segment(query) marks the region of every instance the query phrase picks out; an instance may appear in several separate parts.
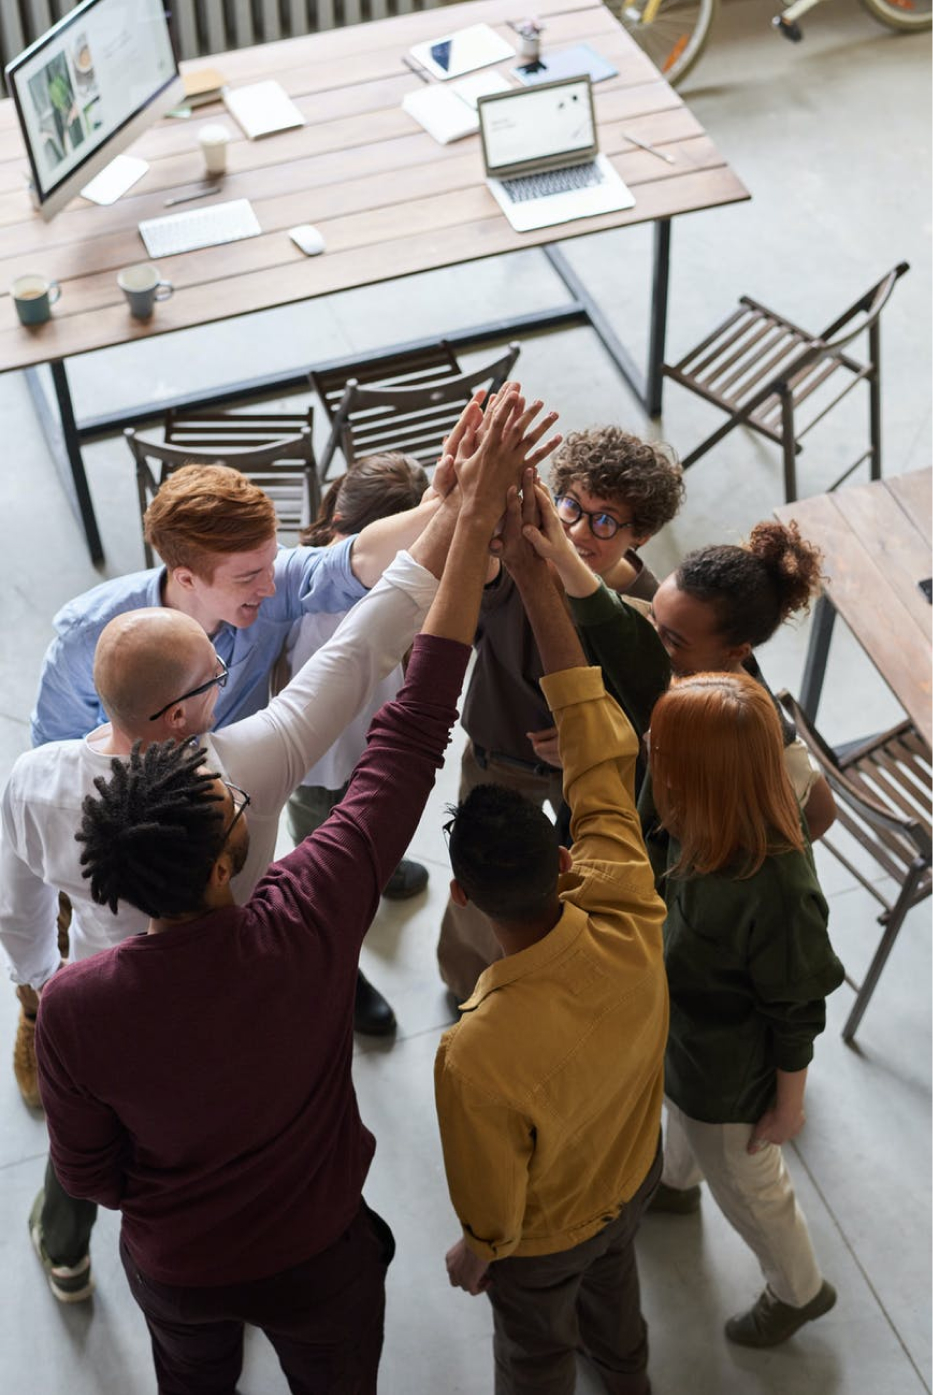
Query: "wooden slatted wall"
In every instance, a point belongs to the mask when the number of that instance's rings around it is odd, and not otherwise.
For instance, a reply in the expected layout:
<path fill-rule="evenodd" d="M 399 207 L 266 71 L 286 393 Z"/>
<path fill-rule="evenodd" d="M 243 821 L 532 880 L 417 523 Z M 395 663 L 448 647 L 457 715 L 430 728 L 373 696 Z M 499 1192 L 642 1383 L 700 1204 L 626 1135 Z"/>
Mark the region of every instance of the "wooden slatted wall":
<path fill-rule="evenodd" d="M 446 0 L 171 0 L 179 57 L 188 58 L 377 19 L 405 12 L 435 8 L 444 4 Z M 0 0 L 0 90 L 6 95 L 1 69 L 75 5 L 73 0 Z"/>

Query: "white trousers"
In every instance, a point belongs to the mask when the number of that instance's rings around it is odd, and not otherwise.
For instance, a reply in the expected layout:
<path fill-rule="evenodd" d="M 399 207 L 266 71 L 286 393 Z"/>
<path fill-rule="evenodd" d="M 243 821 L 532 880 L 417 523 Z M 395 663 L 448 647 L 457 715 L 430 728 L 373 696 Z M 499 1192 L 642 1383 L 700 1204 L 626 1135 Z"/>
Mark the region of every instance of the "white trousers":
<path fill-rule="evenodd" d="M 756 1255 L 767 1283 L 776 1299 L 799 1308 L 810 1302 L 820 1290 L 822 1280 L 805 1219 L 797 1203 L 780 1145 L 768 1144 L 752 1156 L 745 1150 L 753 1129 L 751 1124 L 711 1124 L 693 1120 L 667 1099 L 667 1123 L 664 1135 L 663 1184 L 681 1190 L 697 1184 L 705 1177 L 711 1193 L 725 1217 Z"/>

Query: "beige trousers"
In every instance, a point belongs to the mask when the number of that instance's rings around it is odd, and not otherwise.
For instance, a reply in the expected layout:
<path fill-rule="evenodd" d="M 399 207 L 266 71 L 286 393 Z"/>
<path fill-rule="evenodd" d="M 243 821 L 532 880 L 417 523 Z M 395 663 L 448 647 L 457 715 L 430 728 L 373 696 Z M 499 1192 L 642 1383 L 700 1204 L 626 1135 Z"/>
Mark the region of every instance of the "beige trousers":
<path fill-rule="evenodd" d="M 492 963 L 502 957 L 502 951 L 487 917 L 471 903 L 462 909 L 449 900 L 442 921 L 437 952 L 441 978 L 460 1003 L 470 996 L 480 974 Z M 461 803 L 474 787 L 483 784 L 500 784 L 523 795 L 536 804 L 550 803 L 555 817 L 561 801 L 562 771 L 555 767 L 552 774 L 539 775 L 532 770 L 524 770 L 490 757 L 484 769 L 477 760 L 469 740 L 463 752 L 459 798 Z"/>
<path fill-rule="evenodd" d="M 815 1298 L 823 1283 L 805 1219 L 798 1205 L 780 1146 L 769 1144 L 752 1156 L 745 1150 L 753 1129 L 751 1124 L 710 1124 L 693 1120 L 666 1099 L 667 1117 L 664 1138 L 663 1184 L 681 1190 L 699 1183 L 705 1177 L 712 1195 L 724 1216 L 755 1253 L 769 1288 L 781 1302 L 800 1308 Z"/>

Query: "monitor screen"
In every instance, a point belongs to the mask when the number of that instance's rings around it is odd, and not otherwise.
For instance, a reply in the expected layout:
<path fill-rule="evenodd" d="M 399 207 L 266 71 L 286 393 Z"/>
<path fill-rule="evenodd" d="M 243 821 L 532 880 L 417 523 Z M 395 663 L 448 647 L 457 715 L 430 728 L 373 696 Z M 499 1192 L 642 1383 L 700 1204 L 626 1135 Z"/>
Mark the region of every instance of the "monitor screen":
<path fill-rule="evenodd" d="M 7 82 L 14 98 L 29 157 L 37 202 L 43 211 L 53 202 L 57 208 L 142 129 L 136 119 L 145 113 L 149 121 L 169 106 L 179 99 L 178 73 L 163 0 L 85 0 L 6 68 Z"/>
<path fill-rule="evenodd" d="M 553 83 L 484 96 L 479 104 L 483 143 L 488 173 L 494 173 L 513 165 L 591 150 L 595 147 L 596 135 L 588 78 L 575 78 Z"/>

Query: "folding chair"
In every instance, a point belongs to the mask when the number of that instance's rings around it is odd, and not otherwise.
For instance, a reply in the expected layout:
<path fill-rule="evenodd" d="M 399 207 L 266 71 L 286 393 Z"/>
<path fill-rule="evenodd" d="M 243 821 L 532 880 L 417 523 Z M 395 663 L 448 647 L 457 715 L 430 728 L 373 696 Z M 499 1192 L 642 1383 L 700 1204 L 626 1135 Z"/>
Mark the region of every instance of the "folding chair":
<path fill-rule="evenodd" d="M 363 456 L 386 451 L 400 451 L 412 456 L 424 467 L 436 464 L 442 441 L 455 424 L 464 406 L 481 385 L 495 392 L 508 378 L 521 349 L 517 343 L 510 344 L 506 353 L 470 372 L 463 372 L 449 343 L 443 341 L 427 350 L 404 351 L 338 367 L 324 372 L 313 370 L 308 374 L 331 423 L 330 435 L 321 457 L 321 478 L 326 481 L 335 452 L 340 449 L 347 465 Z"/>
<path fill-rule="evenodd" d="M 129 429 L 124 433 L 135 462 L 140 513 L 142 519 L 150 502 L 169 475 L 185 464 L 225 464 L 240 471 L 269 495 L 275 505 L 279 530 L 297 531 L 315 517 L 320 506 L 321 490 L 312 440 L 313 408 L 301 413 L 218 412 L 183 415 L 170 410 L 164 417 L 164 439 L 158 441 Z M 153 551 L 143 540 L 147 566 L 153 566 Z"/>
<path fill-rule="evenodd" d="M 834 489 L 867 459 L 872 479 L 879 479 L 882 471 L 880 403 L 880 344 L 879 317 L 898 279 L 910 268 L 902 261 L 820 334 L 813 334 L 744 295 L 737 310 L 675 365 L 664 364 L 664 374 L 728 413 L 729 419 L 681 461 L 684 468 L 690 467 L 737 426 L 746 425 L 782 446 L 786 502 L 797 499 L 796 456 L 802 451 L 802 438 L 863 379 L 869 386 L 870 447 L 830 486 Z M 853 340 L 868 331 L 868 362 L 860 362 L 846 351 Z M 803 427 L 797 423 L 797 409 L 823 388 L 813 416 Z M 838 391 L 836 375 L 841 372 L 847 379 Z M 831 390 L 837 393 L 824 406 L 823 399 Z"/>
<path fill-rule="evenodd" d="M 908 720 L 879 735 L 834 751 L 814 728 L 795 699 L 785 690 L 777 695 L 793 719 L 802 738 L 837 797 L 837 822 L 899 886 L 897 897 L 890 902 L 858 867 L 825 835 L 821 842 L 884 908 L 877 920 L 884 930 L 861 986 L 847 976 L 847 981 L 857 992 L 841 1036 L 851 1044 L 908 911 L 931 894 L 931 775 L 933 771 L 930 748 Z"/>

